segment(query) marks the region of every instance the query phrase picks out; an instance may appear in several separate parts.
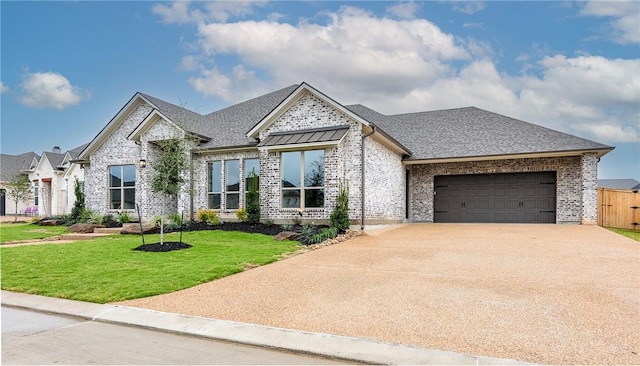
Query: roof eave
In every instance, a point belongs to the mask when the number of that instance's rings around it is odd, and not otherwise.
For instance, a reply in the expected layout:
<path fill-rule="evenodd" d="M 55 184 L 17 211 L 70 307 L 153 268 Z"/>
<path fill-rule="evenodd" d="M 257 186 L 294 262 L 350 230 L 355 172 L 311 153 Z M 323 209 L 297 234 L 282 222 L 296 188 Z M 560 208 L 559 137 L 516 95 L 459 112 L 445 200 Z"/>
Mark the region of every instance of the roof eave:
<path fill-rule="evenodd" d="M 215 147 L 207 147 L 195 148 L 191 151 L 196 154 L 202 154 L 217 153 L 237 151 L 248 151 L 257 150 L 257 142 L 256 144 L 240 145 L 229 146 Z"/>
<path fill-rule="evenodd" d="M 111 133 L 114 128 L 119 124 L 115 123 L 128 114 L 128 111 L 132 110 L 141 101 L 148 103 L 154 108 L 157 108 L 145 98 L 137 91 L 130 99 L 106 125 L 99 132 L 83 150 L 78 154 L 77 159 L 80 160 L 88 160 L 90 155 L 98 148 Z"/>
<path fill-rule="evenodd" d="M 586 153 L 596 153 L 598 158 L 599 158 L 611 151 L 615 147 L 605 147 L 607 148 L 570 150 L 543 152 L 517 153 L 511 154 L 482 155 L 476 156 L 451 157 L 435 158 L 428 158 L 424 159 L 416 158 L 407 158 L 403 160 L 403 164 L 408 165 L 445 163 L 456 162 L 480 161 L 491 160 L 523 159 L 528 158 L 558 157 L 561 156 L 579 156 Z"/>

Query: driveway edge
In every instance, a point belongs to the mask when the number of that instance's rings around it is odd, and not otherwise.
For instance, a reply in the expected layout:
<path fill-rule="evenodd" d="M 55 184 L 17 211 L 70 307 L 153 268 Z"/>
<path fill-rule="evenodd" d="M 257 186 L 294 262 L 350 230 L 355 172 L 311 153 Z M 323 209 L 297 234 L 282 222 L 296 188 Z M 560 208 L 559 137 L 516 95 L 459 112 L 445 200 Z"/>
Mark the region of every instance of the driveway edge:
<path fill-rule="evenodd" d="M 1 291 L 1 303 L 6 306 L 85 319 L 95 321 L 139 327 L 167 332 L 220 340 L 249 345 L 352 361 L 374 364 L 464 364 L 491 365 L 502 364 L 527 364 L 520 361 L 477 356 L 439 350 L 435 350 L 357 338 L 271 327 L 253 324 L 197 317 L 124 306 L 92 303 L 11 292 Z"/>

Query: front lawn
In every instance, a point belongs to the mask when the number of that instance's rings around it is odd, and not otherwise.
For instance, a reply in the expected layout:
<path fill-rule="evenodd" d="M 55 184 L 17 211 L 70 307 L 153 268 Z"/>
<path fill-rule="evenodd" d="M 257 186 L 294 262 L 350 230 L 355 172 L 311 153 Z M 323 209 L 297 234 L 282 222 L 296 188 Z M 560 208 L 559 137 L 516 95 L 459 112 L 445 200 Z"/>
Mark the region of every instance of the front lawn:
<path fill-rule="evenodd" d="M 31 223 L 0 223 L 0 243 L 5 243 L 13 241 L 37 239 L 43 239 L 49 237 L 57 236 L 66 233 L 68 227 L 64 226 L 41 226 Z"/>
<path fill-rule="evenodd" d="M 611 228 L 606 228 L 621 235 L 628 237 L 637 241 L 640 241 L 640 231 L 637 231 L 625 229 Z"/>
<path fill-rule="evenodd" d="M 144 297 L 172 292 L 240 272 L 249 267 L 271 263 L 279 259 L 283 254 L 297 250 L 301 245 L 294 241 L 277 241 L 266 235 L 214 230 L 183 233 L 183 241 L 193 246 L 192 248 L 168 252 L 144 252 L 131 250 L 142 244 L 139 236 L 120 235 L 67 244 L 34 245 L 0 248 L 2 269 L 2 289 L 12 291 L 100 303 L 104 303 Z M 179 232 L 164 235 L 166 241 L 179 241 Z M 159 242 L 159 235 L 145 235 L 146 243 Z"/>

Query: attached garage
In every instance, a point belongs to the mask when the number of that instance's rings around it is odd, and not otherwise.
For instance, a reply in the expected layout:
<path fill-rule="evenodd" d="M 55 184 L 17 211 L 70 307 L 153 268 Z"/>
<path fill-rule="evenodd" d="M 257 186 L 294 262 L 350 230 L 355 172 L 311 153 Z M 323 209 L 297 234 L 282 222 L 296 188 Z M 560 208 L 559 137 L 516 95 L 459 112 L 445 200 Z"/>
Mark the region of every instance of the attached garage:
<path fill-rule="evenodd" d="M 556 223 L 556 172 L 537 172 L 490 174 L 442 175 L 434 177 L 434 222 L 443 223 Z"/>

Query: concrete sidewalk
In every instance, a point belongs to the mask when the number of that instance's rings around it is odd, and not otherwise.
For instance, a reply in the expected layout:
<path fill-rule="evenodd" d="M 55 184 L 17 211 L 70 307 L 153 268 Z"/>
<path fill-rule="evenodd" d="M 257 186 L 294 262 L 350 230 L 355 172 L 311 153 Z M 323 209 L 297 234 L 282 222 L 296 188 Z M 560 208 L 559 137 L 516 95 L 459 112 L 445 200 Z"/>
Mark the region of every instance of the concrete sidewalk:
<path fill-rule="evenodd" d="M 300 331 L 222 320 L 218 320 L 123 306 L 91 303 L 2 291 L 1 303 L 4 306 L 82 318 L 97 321 L 139 327 L 161 331 L 208 338 L 262 347 L 278 349 L 339 359 L 374 364 L 405 364 L 409 365 L 446 364 L 525 364 L 519 361 L 475 356 L 451 352 L 414 347 L 396 344 L 379 342 L 363 339 Z"/>

